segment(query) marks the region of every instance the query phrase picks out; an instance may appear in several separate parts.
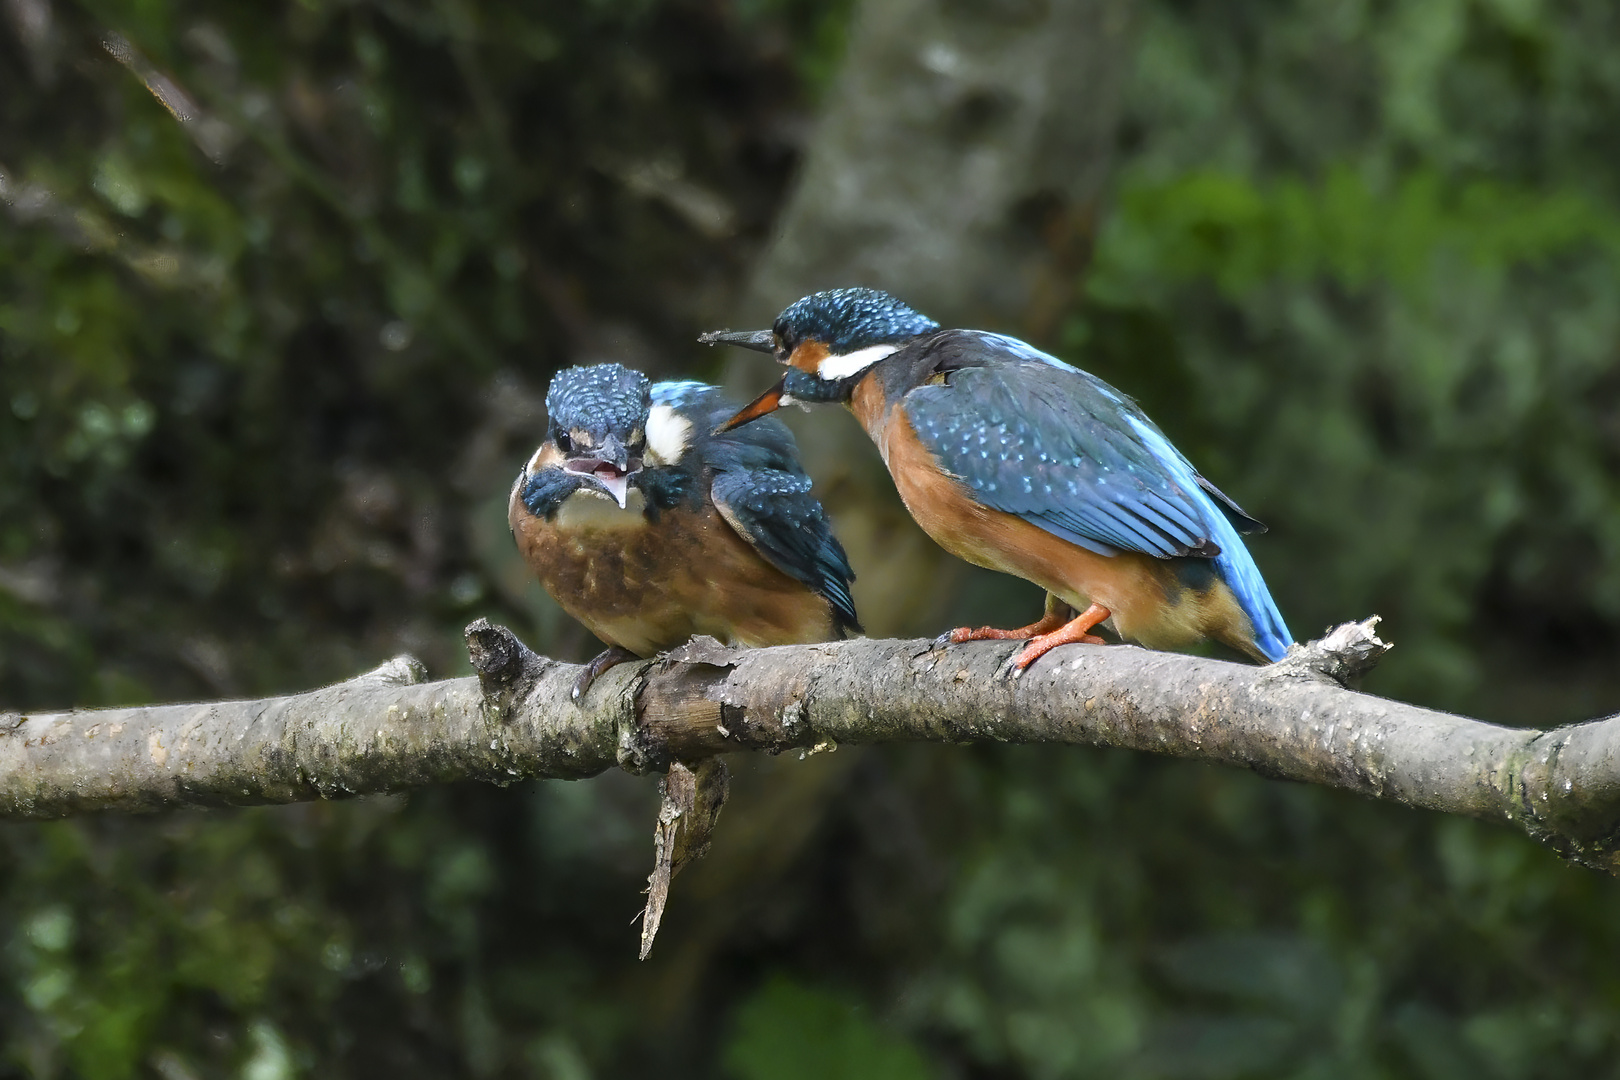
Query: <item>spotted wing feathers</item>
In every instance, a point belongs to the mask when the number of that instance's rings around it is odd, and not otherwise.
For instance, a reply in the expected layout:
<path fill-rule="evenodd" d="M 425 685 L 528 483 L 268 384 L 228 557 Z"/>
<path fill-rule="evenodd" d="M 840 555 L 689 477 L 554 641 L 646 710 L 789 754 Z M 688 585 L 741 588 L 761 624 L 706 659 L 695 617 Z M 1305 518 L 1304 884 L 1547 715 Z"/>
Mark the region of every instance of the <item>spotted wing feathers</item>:
<path fill-rule="evenodd" d="M 721 472 L 715 476 L 712 487 L 713 500 L 724 519 L 770 563 L 824 597 L 829 602 L 837 629 L 861 631 L 849 586 L 855 576 L 819 502 L 810 494 L 811 479 L 798 471 L 764 470 Z"/>
<path fill-rule="evenodd" d="M 1105 556 L 1127 549 L 1162 557 L 1221 554 L 1206 516 L 1209 502 L 1197 483 L 1180 476 L 1143 441 L 1126 419 L 1141 416 L 1134 406 L 1091 375 L 1066 366 L 1019 362 L 992 366 L 963 366 L 949 373 L 946 383 L 922 386 L 905 395 L 904 406 L 920 440 L 949 471 L 971 487 L 982 504 L 1024 518 L 1069 541 Z"/>

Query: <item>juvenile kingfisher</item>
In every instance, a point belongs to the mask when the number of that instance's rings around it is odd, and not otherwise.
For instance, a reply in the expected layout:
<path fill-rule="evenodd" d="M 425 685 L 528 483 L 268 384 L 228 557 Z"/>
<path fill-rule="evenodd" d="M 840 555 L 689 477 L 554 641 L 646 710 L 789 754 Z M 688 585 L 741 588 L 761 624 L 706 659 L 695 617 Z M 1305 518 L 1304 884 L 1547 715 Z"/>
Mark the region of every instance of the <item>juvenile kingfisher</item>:
<path fill-rule="evenodd" d="M 1180 649 L 1211 638 L 1262 662 L 1279 660 L 1292 638 L 1239 534 L 1265 529 L 1199 473 L 1132 400 L 1101 380 L 1012 337 L 974 330 L 948 330 L 883 291 L 848 288 L 811 294 L 783 310 L 770 331 L 705 333 L 699 340 L 768 352 L 789 368 L 781 381 L 721 426 L 722 432 L 740 427 L 790 402 L 846 403 L 876 444 L 909 512 L 944 549 L 969 562 L 1033 581 L 1048 592 L 1044 618 L 1015 630 L 957 628 L 940 640 L 1029 639 L 1009 665 L 1014 676 L 1058 644 L 1104 642 L 1091 631 L 1106 624 L 1121 638 L 1155 649 Z"/>
<path fill-rule="evenodd" d="M 509 520 L 521 554 L 554 599 L 610 647 L 589 663 L 573 691 L 577 700 L 604 670 L 635 657 L 650 657 L 703 633 L 733 645 L 760 646 L 832 640 L 860 627 L 848 587 L 855 576 L 799 463 L 792 433 L 779 420 L 718 434 L 715 426 L 738 410 L 716 387 L 695 382 L 659 382 L 614 363 L 564 369 L 554 377 L 546 397 L 547 436 L 518 477 L 509 499 Z"/>

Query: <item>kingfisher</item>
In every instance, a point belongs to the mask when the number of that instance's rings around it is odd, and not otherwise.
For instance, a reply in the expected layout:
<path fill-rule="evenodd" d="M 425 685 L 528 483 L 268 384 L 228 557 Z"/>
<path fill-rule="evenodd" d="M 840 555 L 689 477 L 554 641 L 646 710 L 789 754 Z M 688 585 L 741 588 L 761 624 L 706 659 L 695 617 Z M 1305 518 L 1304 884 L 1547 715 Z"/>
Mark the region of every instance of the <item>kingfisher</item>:
<path fill-rule="evenodd" d="M 968 562 L 1029 580 L 1048 592 L 1043 618 L 1019 629 L 956 628 L 939 641 L 1026 640 L 1005 669 L 1015 677 L 1052 648 L 1069 643 L 1104 644 L 1092 630 L 1104 625 L 1121 639 L 1157 649 L 1185 649 L 1213 639 L 1261 663 L 1282 659 L 1293 639 L 1240 535 L 1262 532 L 1265 527 L 1201 475 L 1130 398 L 1098 378 L 1010 336 L 969 329 L 946 329 L 889 294 L 871 288 L 844 288 L 810 294 L 784 309 L 769 331 L 707 333 L 698 339 L 770 353 L 788 369 L 779 382 L 720 426 L 721 431 L 737 430 L 788 403 L 844 403 L 877 445 L 905 505 L 919 525 L 943 548 Z"/>
<path fill-rule="evenodd" d="M 616 664 L 666 651 L 697 634 L 711 635 L 727 644 L 752 647 L 839 639 L 861 629 L 849 589 L 855 575 L 798 460 L 794 437 L 776 420 L 721 434 L 714 429 L 739 408 L 716 387 L 693 381 L 651 382 L 645 375 L 615 363 L 568 368 L 555 375 L 547 391 L 547 436 L 516 479 L 509 500 L 509 521 L 523 558 L 561 607 L 609 645 L 587 665 L 572 691 L 577 702 L 597 677 Z"/>

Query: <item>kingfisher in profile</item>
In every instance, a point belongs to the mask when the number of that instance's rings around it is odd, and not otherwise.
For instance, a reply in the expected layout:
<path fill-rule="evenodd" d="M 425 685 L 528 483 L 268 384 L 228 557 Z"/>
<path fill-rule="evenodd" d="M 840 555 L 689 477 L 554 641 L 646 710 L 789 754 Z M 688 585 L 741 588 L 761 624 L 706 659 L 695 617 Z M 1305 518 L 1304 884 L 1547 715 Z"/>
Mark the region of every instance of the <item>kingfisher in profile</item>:
<path fill-rule="evenodd" d="M 698 633 L 747 647 L 834 640 L 860 628 L 849 587 L 855 576 L 800 463 L 791 431 L 776 420 L 721 434 L 714 429 L 739 408 L 716 387 L 689 381 L 652 383 L 645 375 L 615 363 L 563 369 L 547 390 L 547 437 L 524 467 L 511 492 L 508 517 L 521 554 L 559 605 L 609 646 L 586 666 L 572 693 L 577 701 L 599 675 L 618 663 L 667 651 Z"/>
<path fill-rule="evenodd" d="M 815 292 L 784 309 L 769 331 L 705 333 L 700 342 L 730 344 L 771 354 L 788 369 L 778 383 L 719 427 L 721 431 L 739 430 L 787 403 L 845 403 L 874 440 L 909 511 L 924 531 L 949 552 L 971 563 L 1030 580 L 1048 592 L 1042 619 L 1020 629 L 957 628 L 939 640 L 1027 639 L 1008 667 L 1014 677 L 1056 645 L 1105 642 L 1092 631 L 1105 625 L 1121 638 L 1155 649 L 1184 649 L 1212 639 L 1263 663 L 1283 658 L 1292 638 L 1239 534 L 1264 532 L 1264 527 L 1200 474 L 1132 400 L 1100 379 L 1012 337 L 977 330 L 946 329 L 887 293 L 865 287 Z"/>

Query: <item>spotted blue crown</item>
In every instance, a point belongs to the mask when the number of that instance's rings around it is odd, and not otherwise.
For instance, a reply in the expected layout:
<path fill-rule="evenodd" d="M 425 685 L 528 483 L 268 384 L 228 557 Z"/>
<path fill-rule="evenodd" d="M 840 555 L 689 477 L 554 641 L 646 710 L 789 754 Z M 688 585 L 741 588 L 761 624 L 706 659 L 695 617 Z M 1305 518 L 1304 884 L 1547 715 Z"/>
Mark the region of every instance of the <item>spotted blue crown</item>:
<path fill-rule="evenodd" d="M 881 290 L 862 287 L 850 287 L 814 293 L 802 298 L 782 311 L 772 330 L 790 350 L 805 340 L 824 342 L 833 354 L 840 355 L 873 345 L 904 342 L 921 335 L 938 331 L 941 325 Z"/>
<path fill-rule="evenodd" d="M 642 373 L 610 363 L 564 369 L 554 376 L 547 393 L 546 406 L 553 433 L 577 429 L 594 433 L 612 433 L 627 441 L 631 432 L 645 422 L 651 403 L 651 381 Z"/>

